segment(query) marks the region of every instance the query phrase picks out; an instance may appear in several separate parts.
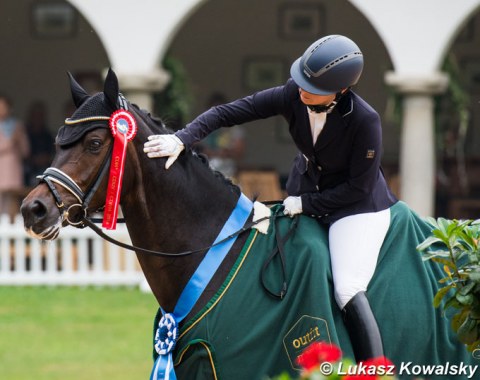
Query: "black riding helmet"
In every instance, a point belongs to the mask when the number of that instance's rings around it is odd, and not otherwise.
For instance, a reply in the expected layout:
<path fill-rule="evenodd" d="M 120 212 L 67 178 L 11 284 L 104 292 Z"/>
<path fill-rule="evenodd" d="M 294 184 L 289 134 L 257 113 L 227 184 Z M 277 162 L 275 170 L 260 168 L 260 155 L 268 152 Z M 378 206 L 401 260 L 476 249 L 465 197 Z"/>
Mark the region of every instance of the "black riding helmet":
<path fill-rule="evenodd" d="M 363 68 L 363 56 L 358 46 L 351 40 L 345 36 L 337 35 L 331 35 L 322 38 L 313 43 L 305 52 L 305 53 L 292 64 L 290 71 L 291 77 L 300 88 L 310 93 L 318 95 L 324 95 L 337 94 L 343 89 L 348 88 L 356 84 L 361 75 Z"/>

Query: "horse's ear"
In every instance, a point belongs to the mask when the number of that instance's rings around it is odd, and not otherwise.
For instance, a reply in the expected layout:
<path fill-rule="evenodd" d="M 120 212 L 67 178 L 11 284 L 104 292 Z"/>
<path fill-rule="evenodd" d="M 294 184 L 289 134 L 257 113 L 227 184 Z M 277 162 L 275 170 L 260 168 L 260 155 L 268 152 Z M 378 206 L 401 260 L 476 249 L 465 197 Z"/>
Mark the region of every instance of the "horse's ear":
<path fill-rule="evenodd" d="M 69 78 L 71 90 L 72 98 L 74 103 L 77 108 L 81 106 L 88 97 L 89 99 L 89 95 L 82 87 L 74 78 L 72 74 L 69 72 L 67 72 Z"/>
<path fill-rule="evenodd" d="M 104 92 L 105 98 L 110 107 L 114 110 L 118 109 L 118 104 L 119 88 L 117 76 L 111 68 L 109 68 L 105 81 L 104 86 Z"/>

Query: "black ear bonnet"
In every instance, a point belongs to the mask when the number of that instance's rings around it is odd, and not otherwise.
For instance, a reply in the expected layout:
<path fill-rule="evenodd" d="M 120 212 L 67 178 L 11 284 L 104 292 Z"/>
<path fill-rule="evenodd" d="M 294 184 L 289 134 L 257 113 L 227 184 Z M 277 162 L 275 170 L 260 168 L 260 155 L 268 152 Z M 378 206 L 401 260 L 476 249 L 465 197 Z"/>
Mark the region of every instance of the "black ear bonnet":
<path fill-rule="evenodd" d="M 128 109 L 128 104 L 125 98 L 119 93 L 118 84 L 118 79 L 113 71 L 109 69 L 104 86 L 104 91 L 91 96 L 79 85 L 70 73 L 68 73 L 73 101 L 77 108 L 71 117 L 65 120 L 65 124 L 60 128 L 55 141 L 61 146 L 66 146 L 77 142 L 88 132 L 97 128 L 109 128 L 109 120 L 112 113 L 119 108 Z"/>
<path fill-rule="evenodd" d="M 109 118 L 113 111 L 104 104 L 104 93 L 97 93 L 91 97 L 80 106 L 69 119 L 65 120 L 65 124 L 59 129 L 56 139 L 56 141 L 60 146 L 64 146 L 78 142 L 87 132 L 97 128 L 109 128 Z"/>

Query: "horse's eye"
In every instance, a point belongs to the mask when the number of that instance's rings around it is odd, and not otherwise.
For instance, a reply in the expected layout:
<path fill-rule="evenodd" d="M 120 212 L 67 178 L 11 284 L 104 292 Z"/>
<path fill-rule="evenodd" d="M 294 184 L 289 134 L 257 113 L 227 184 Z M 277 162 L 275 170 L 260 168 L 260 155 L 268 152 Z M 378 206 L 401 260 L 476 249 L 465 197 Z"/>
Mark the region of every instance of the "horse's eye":
<path fill-rule="evenodd" d="M 88 150 L 92 152 L 97 152 L 101 149 L 102 145 L 102 141 L 98 139 L 94 139 L 94 140 L 89 141 L 88 146 Z"/>

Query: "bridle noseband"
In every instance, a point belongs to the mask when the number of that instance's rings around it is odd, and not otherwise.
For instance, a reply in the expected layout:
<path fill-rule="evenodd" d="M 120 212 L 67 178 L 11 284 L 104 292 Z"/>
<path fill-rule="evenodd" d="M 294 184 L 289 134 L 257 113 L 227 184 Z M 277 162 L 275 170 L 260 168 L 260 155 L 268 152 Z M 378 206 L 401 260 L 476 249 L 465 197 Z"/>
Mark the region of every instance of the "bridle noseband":
<path fill-rule="evenodd" d="M 108 151 L 93 181 L 85 193 L 72 178 L 60 169 L 52 167 L 47 168 L 42 175 L 37 176 L 40 183 L 45 183 L 54 198 L 63 220 L 69 224 L 76 227 L 82 228 L 86 227 L 84 222 L 87 218 L 87 210 L 92 199 L 99 187 L 104 177 L 108 170 L 111 159 L 112 144 L 110 144 Z M 74 203 L 67 208 L 64 203 L 54 184 L 60 185 L 77 199 L 78 203 Z M 79 220 L 71 220 L 71 211 L 76 208 L 79 208 L 83 214 Z"/>

